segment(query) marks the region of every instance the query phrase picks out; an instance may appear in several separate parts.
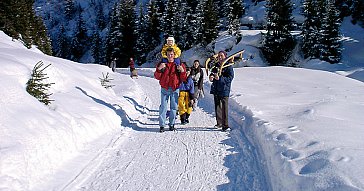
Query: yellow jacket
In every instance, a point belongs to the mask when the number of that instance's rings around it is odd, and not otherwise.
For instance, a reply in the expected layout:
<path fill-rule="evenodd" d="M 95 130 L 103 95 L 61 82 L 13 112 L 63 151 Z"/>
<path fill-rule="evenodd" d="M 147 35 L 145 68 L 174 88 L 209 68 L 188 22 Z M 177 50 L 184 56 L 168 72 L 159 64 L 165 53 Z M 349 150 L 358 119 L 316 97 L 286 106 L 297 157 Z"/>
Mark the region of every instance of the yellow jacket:
<path fill-rule="evenodd" d="M 166 52 L 167 48 L 171 47 L 172 48 L 174 49 L 175 54 L 175 58 L 177 58 L 181 56 L 181 51 L 177 46 L 176 44 L 175 44 L 171 46 L 170 46 L 166 44 L 165 44 L 162 49 L 161 53 L 163 58 L 167 58 Z"/>

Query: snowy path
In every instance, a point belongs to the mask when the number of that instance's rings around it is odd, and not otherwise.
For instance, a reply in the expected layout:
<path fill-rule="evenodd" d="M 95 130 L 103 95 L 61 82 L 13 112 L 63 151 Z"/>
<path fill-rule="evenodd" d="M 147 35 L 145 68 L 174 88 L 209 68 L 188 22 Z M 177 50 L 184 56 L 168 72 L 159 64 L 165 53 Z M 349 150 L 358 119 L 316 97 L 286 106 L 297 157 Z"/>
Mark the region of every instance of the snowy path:
<path fill-rule="evenodd" d="M 121 135 L 116 135 L 114 143 L 110 144 L 97 155 L 74 180 L 67 185 L 63 190 L 134 190 L 239 190 L 270 190 L 264 176 L 264 172 L 261 168 L 254 149 L 239 131 L 223 132 L 212 128 L 215 122 L 212 112 L 213 106 L 212 98 L 208 95 L 200 102 L 200 107 L 191 114 L 190 124 L 181 127 L 177 119 L 177 131 L 171 132 L 159 133 L 158 119 L 159 97 L 160 88 L 157 81 L 149 77 L 140 76 L 137 80 L 130 79 L 131 86 L 127 92 L 124 87 L 113 87 L 116 94 L 123 98 L 124 102 L 114 104 L 119 115 L 122 119 L 122 126 L 131 127 L 122 131 Z M 233 107 L 231 123 L 234 129 L 241 124 L 238 115 L 245 115 L 239 111 L 240 106 Z M 123 84 L 118 82 L 117 77 L 114 84 Z"/>

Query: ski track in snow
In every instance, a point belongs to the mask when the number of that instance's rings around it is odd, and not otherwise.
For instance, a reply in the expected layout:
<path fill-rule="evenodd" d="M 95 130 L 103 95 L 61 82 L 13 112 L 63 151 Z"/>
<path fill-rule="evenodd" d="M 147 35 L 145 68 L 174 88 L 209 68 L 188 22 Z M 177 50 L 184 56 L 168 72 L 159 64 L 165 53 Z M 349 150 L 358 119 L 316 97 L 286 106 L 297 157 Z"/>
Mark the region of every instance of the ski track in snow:
<path fill-rule="evenodd" d="M 242 126 L 256 125 L 250 113 L 230 99 L 230 123 L 232 130 L 226 133 L 214 128 L 215 120 L 213 113 L 213 99 L 209 92 L 209 83 L 205 81 L 205 97 L 200 100 L 199 107 L 191 115 L 189 124 L 182 126 L 178 118 L 176 122 L 177 131 L 167 131 L 159 134 L 158 115 L 160 87 L 157 80 L 152 79 L 153 74 L 151 70 L 139 72 L 139 79 L 130 79 L 132 94 L 126 94 L 124 89 L 116 86 L 113 91 L 125 101 L 121 104 L 117 103 L 113 104 L 117 113 L 122 119 L 122 127 L 131 127 L 121 131 L 120 135 L 114 136 L 123 141 L 114 141 L 96 155 L 74 179 L 61 190 L 95 191 L 104 190 L 117 190 L 121 191 L 132 190 L 210 190 L 271 190 L 266 180 L 263 162 L 255 148 L 244 134 Z M 128 75 L 128 70 L 117 70 L 121 73 Z M 114 84 L 119 84 L 120 79 L 116 78 Z"/>

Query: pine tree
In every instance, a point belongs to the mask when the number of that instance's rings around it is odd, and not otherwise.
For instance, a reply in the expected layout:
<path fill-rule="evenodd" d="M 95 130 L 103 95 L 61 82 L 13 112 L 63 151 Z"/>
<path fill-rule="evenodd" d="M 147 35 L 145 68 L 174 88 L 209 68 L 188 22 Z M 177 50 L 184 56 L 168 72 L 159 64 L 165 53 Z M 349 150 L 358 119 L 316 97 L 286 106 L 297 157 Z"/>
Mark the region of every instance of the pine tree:
<path fill-rule="evenodd" d="M 98 30 L 103 29 L 106 27 L 107 21 L 104 15 L 103 11 L 103 7 L 101 3 L 98 3 L 95 9 L 96 9 L 96 14 L 97 20 L 96 18 L 97 26 Z"/>
<path fill-rule="evenodd" d="M 64 13 L 66 17 L 66 18 L 68 21 L 72 19 L 74 17 L 75 11 L 75 6 L 73 0 L 66 0 L 65 3 L 65 13 Z"/>
<path fill-rule="evenodd" d="M 30 48 L 32 44 L 35 45 L 42 51 L 47 54 L 52 54 L 50 49 L 51 45 L 50 39 L 48 38 L 46 29 L 41 18 L 36 16 L 34 8 L 33 9 L 34 0 L 5 0 L 0 2 L 0 30 L 2 30 L 8 35 L 14 38 L 22 41 L 26 47 Z"/>
<path fill-rule="evenodd" d="M 55 84 L 53 83 L 47 83 L 43 81 L 46 80 L 50 77 L 45 76 L 47 75 L 44 71 L 46 68 L 50 66 L 50 64 L 44 67 L 42 66 L 44 65 L 42 61 L 39 61 L 34 67 L 32 71 L 31 78 L 28 80 L 26 90 L 28 93 L 46 105 L 49 105 L 53 100 L 50 99 L 50 95 L 52 95 L 52 93 L 47 93 L 51 85 Z"/>
<path fill-rule="evenodd" d="M 174 22 L 176 31 L 175 32 L 175 36 L 176 42 L 179 47 L 182 51 L 188 47 L 187 41 L 188 37 L 187 33 L 186 32 L 188 29 L 187 25 L 189 24 L 189 17 L 188 19 L 189 14 L 187 11 L 187 5 L 185 1 L 183 0 L 177 0 L 178 5 L 179 3 L 179 8 L 176 14 L 177 17 Z"/>
<path fill-rule="evenodd" d="M 112 7 L 111 18 L 110 16 L 111 21 L 110 26 L 108 30 L 109 31 L 108 35 L 106 39 L 105 48 L 105 60 L 106 64 L 111 63 L 111 60 L 115 58 L 120 58 L 121 56 L 121 46 L 123 42 L 122 39 L 122 35 L 123 35 L 121 31 L 122 26 L 120 12 L 121 6 L 118 5 L 120 4 L 115 4 L 113 8 Z M 117 63 L 117 67 L 121 67 L 118 61 Z"/>
<path fill-rule="evenodd" d="M 236 35 L 237 32 L 240 28 L 240 19 L 242 16 L 244 12 L 244 8 L 240 0 L 230 0 L 229 2 L 229 6 L 228 23 L 228 28 L 229 34 Z"/>
<path fill-rule="evenodd" d="M 47 34 L 47 29 L 46 29 L 42 19 L 40 16 L 35 16 L 34 21 L 35 25 L 33 33 L 32 31 L 32 36 L 34 36 L 34 45 L 36 45 L 38 49 L 42 51 L 44 53 L 50 55 L 52 55 L 52 48 L 51 41 Z"/>
<path fill-rule="evenodd" d="M 147 33 L 148 32 L 147 19 L 148 19 L 146 14 L 144 13 L 143 6 L 140 2 L 139 5 L 139 11 L 135 25 L 136 36 L 135 49 L 135 60 L 138 60 L 138 62 L 143 63 L 146 61 L 146 55 L 149 50 L 151 50 L 150 46 L 151 40 Z"/>
<path fill-rule="evenodd" d="M 194 45 L 200 44 L 203 40 L 202 36 L 203 32 L 203 27 L 204 11 L 203 9 L 204 3 L 203 1 L 199 1 L 195 13 L 193 14 L 193 18 L 191 21 L 191 32 L 194 43 Z"/>
<path fill-rule="evenodd" d="M 179 19 L 180 19 L 178 14 L 180 7 L 179 0 L 167 0 L 166 9 L 164 15 L 164 28 L 163 30 L 165 34 L 165 36 L 174 36 L 177 41 L 178 41 L 177 32 L 178 34 L 179 28 L 179 24 L 178 26 Z"/>
<path fill-rule="evenodd" d="M 57 39 L 57 43 L 55 44 L 59 45 L 56 47 L 55 56 L 62 58 L 69 59 L 70 57 L 70 45 L 69 40 L 65 33 L 65 29 L 63 25 L 60 25 L 59 29 L 59 33 Z"/>
<path fill-rule="evenodd" d="M 129 66 L 128 63 L 130 57 L 134 57 L 135 35 L 135 11 L 134 13 L 135 8 L 134 1 L 132 0 L 122 0 L 120 4 L 122 6 L 120 10 L 121 22 L 122 43 L 120 51 L 121 54 L 119 58 L 120 62 L 120 66 L 125 68 Z"/>
<path fill-rule="evenodd" d="M 264 36 L 263 47 L 263 52 L 266 59 L 271 65 L 285 65 L 290 56 L 294 46 L 294 41 L 290 31 L 293 27 L 292 10 L 292 5 L 290 0 L 268 0 L 266 6 L 267 13 L 266 17 L 267 23 L 267 32 Z"/>
<path fill-rule="evenodd" d="M 150 39 L 151 43 L 151 49 L 159 45 L 161 41 L 160 37 L 161 31 L 160 25 L 158 17 L 158 11 L 156 3 L 156 1 L 150 1 L 148 9 L 148 19 L 146 24 L 147 26 L 148 31 L 147 33 Z"/>
<path fill-rule="evenodd" d="M 87 34 L 87 31 L 84 20 L 83 19 L 81 14 L 80 14 L 77 21 L 75 30 L 74 35 L 72 41 L 71 53 L 72 55 L 71 59 L 74 61 L 80 61 L 81 57 L 84 55 L 86 48 L 87 46 L 88 48 L 88 42 L 89 38 Z"/>
<path fill-rule="evenodd" d="M 328 0 L 326 8 L 325 16 L 323 19 L 322 32 L 321 30 L 322 35 L 322 39 L 321 54 L 320 56 L 321 60 L 324 60 L 331 63 L 337 63 L 340 61 L 341 57 L 341 42 L 340 29 L 341 23 L 337 8 L 335 6 L 334 2 Z"/>
<path fill-rule="evenodd" d="M 218 34 L 217 25 L 218 20 L 217 15 L 217 11 L 216 13 L 217 8 L 216 8 L 214 3 L 213 0 L 205 0 L 204 5 L 204 12 L 202 24 L 203 28 L 202 37 L 202 44 L 205 45 L 206 45 L 212 41 L 217 38 Z"/>
<path fill-rule="evenodd" d="M 165 4 L 164 0 L 155 0 L 156 14 L 158 19 L 159 25 L 158 31 L 162 32 L 163 34 L 165 27 L 166 29 L 166 22 L 164 12 L 165 14 L 166 8 L 166 2 Z M 164 42 L 164 38 L 161 38 L 160 41 L 160 43 Z"/>
<path fill-rule="evenodd" d="M 187 2 L 185 4 L 183 1 L 185 7 L 182 13 L 183 20 L 183 24 L 182 29 L 180 36 L 181 36 L 181 42 L 184 44 L 181 44 L 181 48 L 184 49 L 188 49 L 190 48 L 197 43 L 194 33 L 198 33 L 199 32 L 197 28 L 197 23 L 202 23 L 198 21 L 196 15 L 197 15 L 194 10 Z M 190 1 L 191 5 L 195 6 L 195 2 L 191 2 Z"/>
<path fill-rule="evenodd" d="M 353 24 L 357 24 L 357 23 L 364 28 L 364 1 L 362 0 L 354 0 L 352 7 L 352 22 Z"/>
<path fill-rule="evenodd" d="M 94 61 L 94 63 L 100 64 L 103 63 L 102 54 L 103 56 L 103 51 L 101 47 L 103 47 L 99 33 L 100 32 L 96 30 L 93 35 L 92 38 L 92 43 L 91 50 Z"/>
<path fill-rule="evenodd" d="M 318 3 L 314 0 L 306 0 L 303 4 L 303 15 L 305 16 L 305 20 L 302 27 L 302 50 L 305 58 L 311 57 L 312 58 L 319 58 L 320 56 L 320 27 L 321 29 L 320 23 L 322 23 L 318 20 L 322 19 L 318 17 L 316 4 Z"/>

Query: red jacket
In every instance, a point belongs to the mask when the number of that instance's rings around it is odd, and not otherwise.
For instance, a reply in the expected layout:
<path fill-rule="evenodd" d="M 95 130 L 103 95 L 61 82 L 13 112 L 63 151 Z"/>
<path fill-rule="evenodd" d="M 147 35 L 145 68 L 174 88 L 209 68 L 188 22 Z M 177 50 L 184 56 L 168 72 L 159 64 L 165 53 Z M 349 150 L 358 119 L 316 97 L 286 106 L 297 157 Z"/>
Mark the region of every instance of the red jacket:
<path fill-rule="evenodd" d="M 182 64 L 182 66 L 184 70 L 184 72 L 178 72 L 177 67 L 174 62 L 170 62 L 166 64 L 166 66 L 163 72 L 159 70 L 158 69 L 159 64 L 158 63 L 157 68 L 155 72 L 154 71 L 154 76 L 159 82 L 162 88 L 167 89 L 170 87 L 174 90 L 173 91 L 180 87 L 181 82 L 186 81 L 187 78 L 186 73 L 186 69 L 185 65 Z"/>

